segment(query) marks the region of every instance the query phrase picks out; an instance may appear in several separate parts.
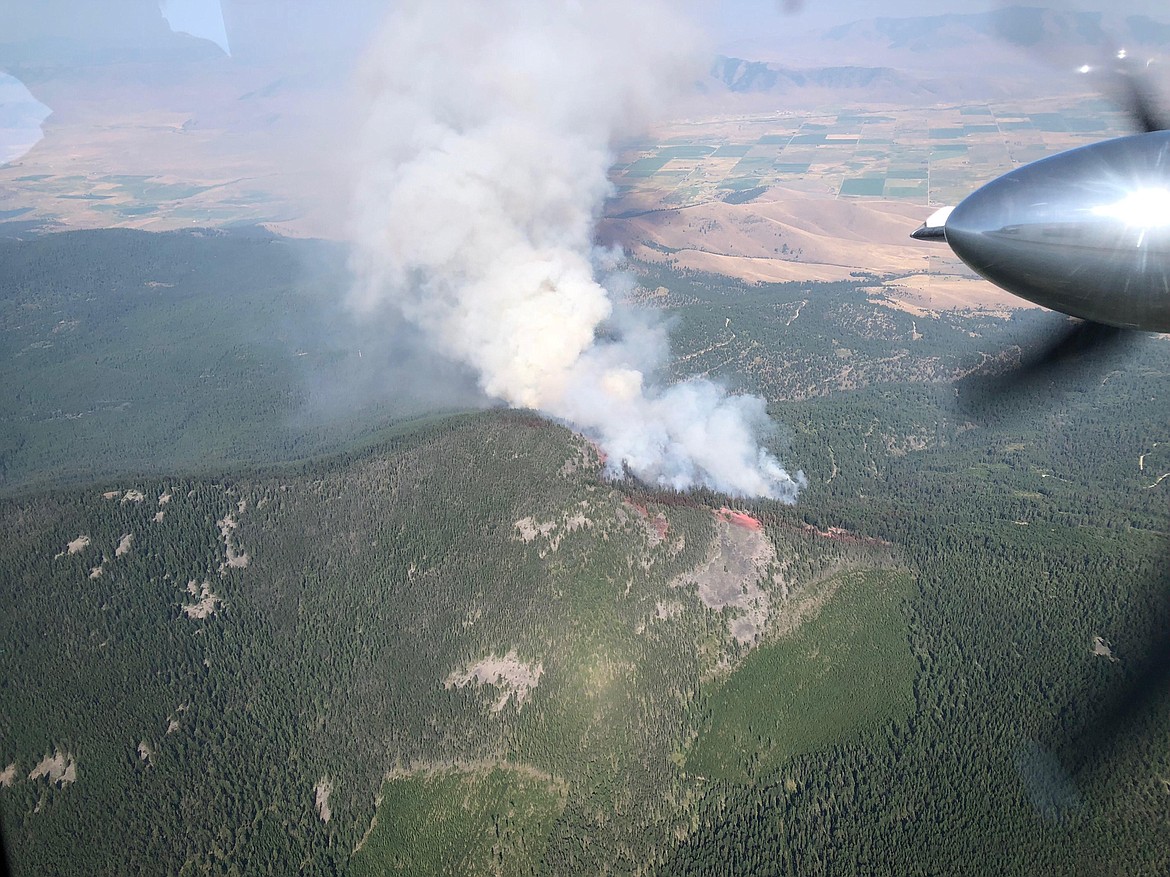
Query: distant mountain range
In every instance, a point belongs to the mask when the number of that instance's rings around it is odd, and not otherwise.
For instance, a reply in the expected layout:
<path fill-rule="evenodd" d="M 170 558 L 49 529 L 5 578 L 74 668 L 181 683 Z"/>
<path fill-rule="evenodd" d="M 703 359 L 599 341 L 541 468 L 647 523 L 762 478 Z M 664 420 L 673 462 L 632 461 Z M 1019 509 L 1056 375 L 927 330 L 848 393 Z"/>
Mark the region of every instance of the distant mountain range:
<path fill-rule="evenodd" d="M 733 96 L 750 107 L 762 100 L 772 104 L 780 96 L 788 107 L 812 105 L 839 98 L 859 103 L 879 103 L 934 102 L 952 100 L 989 99 L 1009 93 L 1009 84 L 1001 78 L 972 76 L 952 77 L 943 72 L 936 74 L 913 69 L 903 70 L 888 66 L 849 65 L 817 67 L 789 67 L 784 65 L 718 55 L 712 64 L 708 81 L 700 84 L 699 89 L 719 101 Z"/>
<path fill-rule="evenodd" d="M 1140 14 L 1106 21 L 1101 13 L 1055 11 L 1033 7 L 1011 7 L 993 12 L 941 14 L 911 17 L 879 17 L 856 21 L 798 37 L 788 33 L 774 41 L 762 40 L 735 46 L 736 52 L 715 57 L 706 89 L 749 97 L 784 95 L 787 100 L 818 99 L 827 92 L 845 92 L 852 100 L 878 101 L 991 99 L 1018 92 L 1022 80 L 1041 93 L 1095 87 L 1068 74 L 1083 64 L 1097 65 L 1122 48 L 1152 56 L 1170 46 L 1170 25 Z"/>
<path fill-rule="evenodd" d="M 908 77 L 889 67 L 844 66 L 803 69 L 792 69 L 761 62 L 723 56 L 717 56 L 711 68 L 711 75 L 733 92 L 740 93 L 782 91 L 794 88 L 814 87 L 832 89 L 852 89 L 881 87 L 912 88 L 914 84 Z"/>

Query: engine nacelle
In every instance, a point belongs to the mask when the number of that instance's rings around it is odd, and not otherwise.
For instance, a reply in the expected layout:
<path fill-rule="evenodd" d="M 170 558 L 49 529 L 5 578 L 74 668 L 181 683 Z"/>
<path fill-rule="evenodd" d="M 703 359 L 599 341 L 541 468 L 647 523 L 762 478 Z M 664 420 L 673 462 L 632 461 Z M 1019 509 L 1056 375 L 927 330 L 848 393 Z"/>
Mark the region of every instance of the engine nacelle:
<path fill-rule="evenodd" d="M 981 187 L 948 212 L 939 211 L 913 235 L 919 239 L 944 238 L 958 256 L 980 275 L 1006 290 L 1048 308 L 1109 325 L 1162 332 L 1170 332 L 1170 132 L 1160 131 L 1110 140 L 1071 150 L 1025 165 Z"/>

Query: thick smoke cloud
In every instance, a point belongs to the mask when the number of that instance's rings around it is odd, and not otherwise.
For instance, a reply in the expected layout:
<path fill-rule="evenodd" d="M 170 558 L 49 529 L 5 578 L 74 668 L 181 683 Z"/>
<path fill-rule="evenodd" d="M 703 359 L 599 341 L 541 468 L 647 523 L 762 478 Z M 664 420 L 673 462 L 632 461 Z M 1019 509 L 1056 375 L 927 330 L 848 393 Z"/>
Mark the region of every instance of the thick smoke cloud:
<path fill-rule="evenodd" d="M 615 470 L 626 464 L 639 478 L 680 489 L 706 485 L 729 493 L 794 501 L 804 476 L 790 476 L 758 442 L 769 426 L 762 399 L 732 396 L 706 380 L 660 388 L 652 378 L 668 355 L 663 331 L 617 312 L 611 294 L 596 278 L 615 254 L 594 251 L 593 227 L 610 187 L 607 177 L 613 139 L 633 131 L 697 76 L 694 33 L 680 20 L 678 4 L 605 0 L 507 0 L 491 3 L 426 0 L 401 4 L 371 52 L 364 75 L 367 125 L 361 140 L 354 222 L 356 286 L 353 303 L 373 319 L 388 311 L 406 317 L 441 353 L 473 368 L 484 392 L 515 407 L 531 407 L 570 424 L 600 444 Z"/>

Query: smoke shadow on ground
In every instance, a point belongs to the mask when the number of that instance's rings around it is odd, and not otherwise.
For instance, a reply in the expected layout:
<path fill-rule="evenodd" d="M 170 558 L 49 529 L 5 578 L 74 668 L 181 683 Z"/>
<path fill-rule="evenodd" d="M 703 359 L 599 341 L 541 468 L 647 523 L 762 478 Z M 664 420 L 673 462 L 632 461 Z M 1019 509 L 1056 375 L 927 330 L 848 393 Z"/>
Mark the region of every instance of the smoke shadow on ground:
<path fill-rule="evenodd" d="M 485 408 L 492 404 L 479 388 L 474 371 L 433 351 L 417 328 L 387 309 L 374 317 L 358 314 L 345 303 L 354 282 L 348 264 L 348 248 L 335 242 L 299 242 L 300 272 L 277 330 L 296 349 L 301 380 L 301 404 L 294 416 L 294 425 L 304 428 L 375 420 L 412 418 L 438 412 Z"/>

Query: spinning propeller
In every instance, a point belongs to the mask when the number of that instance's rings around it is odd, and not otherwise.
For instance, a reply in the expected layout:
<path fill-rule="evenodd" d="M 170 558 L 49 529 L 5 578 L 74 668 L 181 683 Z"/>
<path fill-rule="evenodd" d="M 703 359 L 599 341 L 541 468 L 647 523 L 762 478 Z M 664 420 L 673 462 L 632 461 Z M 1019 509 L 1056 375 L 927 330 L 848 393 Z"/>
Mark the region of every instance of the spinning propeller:
<path fill-rule="evenodd" d="M 911 236 L 923 240 L 945 241 L 967 266 L 1006 291 L 1071 317 L 1053 337 L 1026 346 L 1016 369 L 963 382 L 964 408 L 996 417 L 1033 410 L 1038 393 L 1051 392 L 1051 378 L 1075 364 L 1080 382 L 1117 365 L 1117 358 L 1136 337 L 1134 330 L 1170 332 L 1170 132 L 1149 85 L 1147 67 L 1110 43 L 1093 21 L 1089 40 L 1106 49 L 1107 64 L 1076 67 L 1080 74 L 1096 77 L 1099 88 L 1125 109 L 1139 133 L 1073 149 L 1021 167 L 984 185 L 954 207 L 938 210 Z M 1170 685 L 1170 638 L 1155 636 L 1149 651 L 1128 656 L 1130 673 L 1097 701 L 1093 722 L 1067 737 L 1058 753 L 1042 753 L 1059 772 L 1061 761 L 1086 783 L 1103 767 L 1124 735 L 1143 725 Z M 1071 17 L 1041 20 L 1039 10 L 1012 9 L 1001 15 L 1001 33 L 1016 43 L 1045 53 L 1044 40 L 1051 36 L 1059 42 L 1085 33 L 1086 18 Z M 1149 590 L 1156 602 L 1170 601 L 1170 565 L 1163 564 Z M 1061 780 L 1073 789 L 1071 774 Z"/>
<path fill-rule="evenodd" d="M 1069 150 L 1018 168 L 984 185 L 954 207 L 938 209 L 911 237 L 946 242 L 964 263 L 990 282 L 1022 298 L 1085 321 L 1069 324 L 1061 336 L 1027 359 L 1015 375 L 1022 379 L 1068 360 L 1070 352 L 1094 357 L 1101 346 L 1115 346 L 1121 329 L 1170 332 L 1170 131 L 1156 106 L 1143 69 L 1121 49 L 1111 49 L 1108 64 L 1080 66 L 1079 72 L 1103 79 L 1104 90 L 1126 109 L 1140 133 Z M 1033 44 L 1038 37 L 1015 28 L 1008 34 L 1015 43 Z M 1019 23 L 1001 18 L 1002 31 Z"/>

